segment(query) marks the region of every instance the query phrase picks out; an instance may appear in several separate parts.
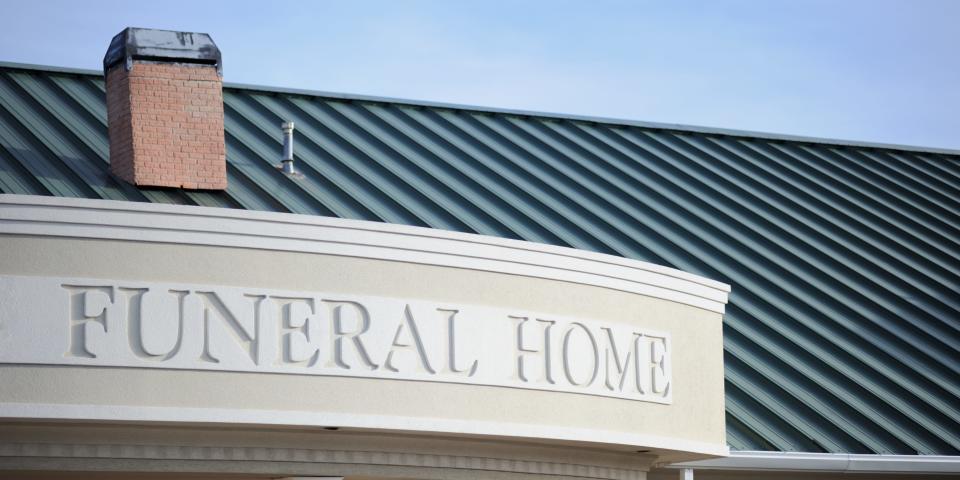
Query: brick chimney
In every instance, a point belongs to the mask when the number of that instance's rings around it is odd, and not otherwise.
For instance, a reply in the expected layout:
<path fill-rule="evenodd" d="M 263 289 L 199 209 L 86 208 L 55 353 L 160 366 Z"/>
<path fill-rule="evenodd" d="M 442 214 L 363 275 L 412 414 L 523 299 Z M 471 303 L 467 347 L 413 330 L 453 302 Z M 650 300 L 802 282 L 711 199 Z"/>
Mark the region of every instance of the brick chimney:
<path fill-rule="evenodd" d="M 127 28 L 114 37 L 104 58 L 110 151 L 110 169 L 114 175 L 135 185 L 199 189 L 223 189 L 227 187 L 222 94 L 222 65 L 220 52 L 208 34 L 136 28 Z"/>

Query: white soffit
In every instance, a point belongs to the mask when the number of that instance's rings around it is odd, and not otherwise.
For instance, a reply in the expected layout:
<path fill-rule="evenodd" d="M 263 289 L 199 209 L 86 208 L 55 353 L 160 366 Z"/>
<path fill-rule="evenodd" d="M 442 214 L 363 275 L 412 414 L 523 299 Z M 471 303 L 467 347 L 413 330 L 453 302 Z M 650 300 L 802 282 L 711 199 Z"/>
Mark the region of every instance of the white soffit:
<path fill-rule="evenodd" d="M 14 234 L 232 247 L 337 255 L 477 270 L 562 281 L 636 293 L 723 313 L 730 289 L 729 285 L 671 268 L 610 255 L 523 241 L 419 227 L 325 217 L 204 207 L 2 194 L 0 198 L 0 234 Z"/>

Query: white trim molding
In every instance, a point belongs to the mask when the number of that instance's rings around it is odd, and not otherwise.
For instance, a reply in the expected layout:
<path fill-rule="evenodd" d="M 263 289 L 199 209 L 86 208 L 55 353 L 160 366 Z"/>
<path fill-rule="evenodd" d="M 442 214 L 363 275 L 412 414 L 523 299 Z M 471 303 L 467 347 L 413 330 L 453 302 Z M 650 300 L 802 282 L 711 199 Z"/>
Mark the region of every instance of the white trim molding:
<path fill-rule="evenodd" d="M 230 247 L 323 254 L 384 260 L 494 272 L 575 283 L 635 293 L 723 313 L 730 289 L 729 285 L 671 268 L 616 256 L 529 242 L 426 228 L 315 216 L 191 206 L 169 205 L 116 201 L 0 194 L 0 234 L 12 234 Z"/>
<path fill-rule="evenodd" d="M 857 473 L 895 474 L 899 473 L 922 474 L 951 474 L 960 473 L 960 456 L 911 455 L 861 454 L 786 452 L 744 451 L 732 451 L 729 457 L 678 463 L 664 466 L 670 468 L 706 470 L 804 472 Z"/>
<path fill-rule="evenodd" d="M 413 433 L 464 435 L 486 437 L 504 437 L 519 441 L 584 442 L 599 445 L 618 445 L 622 451 L 631 451 L 626 446 L 641 448 L 655 448 L 705 455 L 722 456 L 730 453 L 725 445 L 639 433 L 583 428 L 441 418 L 405 417 L 389 415 L 354 414 L 333 412 L 169 407 L 136 407 L 117 405 L 95 405 L 0 403 L 0 419 L 77 421 L 176 424 L 290 427 L 328 427 Z"/>
<path fill-rule="evenodd" d="M 240 446 L 203 446 L 181 445 L 131 444 L 19 443 L 0 443 L 0 458 L 7 457 L 23 458 L 28 457 L 51 458 L 124 460 L 152 460 L 183 461 L 188 460 L 246 462 L 297 462 L 317 464 L 349 464 L 485 471 L 611 480 L 643 480 L 646 476 L 644 470 L 618 468 L 606 466 L 465 455 L 427 454 L 411 452 L 352 450 L 336 450 L 301 448 L 283 448 Z"/>

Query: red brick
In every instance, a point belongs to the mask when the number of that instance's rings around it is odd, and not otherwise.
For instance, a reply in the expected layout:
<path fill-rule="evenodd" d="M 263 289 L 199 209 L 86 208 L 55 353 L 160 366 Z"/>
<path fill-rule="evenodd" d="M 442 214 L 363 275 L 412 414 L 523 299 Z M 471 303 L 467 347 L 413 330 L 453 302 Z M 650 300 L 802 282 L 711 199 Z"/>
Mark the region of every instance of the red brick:
<path fill-rule="evenodd" d="M 110 70 L 107 75 L 108 126 L 110 133 L 111 170 L 116 176 L 137 185 L 187 188 L 220 189 L 227 187 L 223 123 L 223 108 L 221 80 L 215 68 L 210 66 L 135 62 L 130 73 L 121 65 Z"/>

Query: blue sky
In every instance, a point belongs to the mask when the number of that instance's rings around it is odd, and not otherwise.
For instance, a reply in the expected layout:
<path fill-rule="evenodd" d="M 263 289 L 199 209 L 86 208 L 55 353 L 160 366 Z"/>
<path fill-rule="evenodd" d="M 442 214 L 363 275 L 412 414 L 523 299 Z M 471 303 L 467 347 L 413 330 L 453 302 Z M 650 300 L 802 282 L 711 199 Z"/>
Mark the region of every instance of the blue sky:
<path fill-rule="evenodd" d="M 4 27 L 0 29 L 0 60 L 97 69 L 111 37 L 127 26 L 209 32 L 223 51 L 225 81 L 427 100 L 866 141 L 960 149 L 960 1 L 909 0 L 651 1 L 350 1 L 80 1 L 0 0 Z"/>

